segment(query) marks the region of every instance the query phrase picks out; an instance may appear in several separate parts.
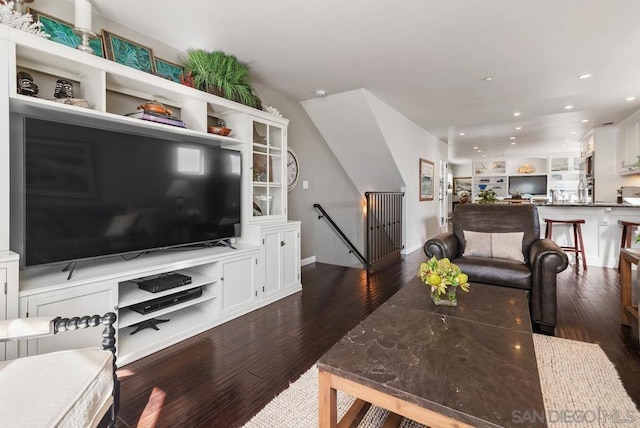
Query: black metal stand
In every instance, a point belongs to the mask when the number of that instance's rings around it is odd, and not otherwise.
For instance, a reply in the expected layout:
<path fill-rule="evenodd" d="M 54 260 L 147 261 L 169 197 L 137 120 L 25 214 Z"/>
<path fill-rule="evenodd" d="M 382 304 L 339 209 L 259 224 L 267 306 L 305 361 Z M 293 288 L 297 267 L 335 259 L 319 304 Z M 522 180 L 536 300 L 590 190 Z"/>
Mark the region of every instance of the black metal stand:
<path fill-rule="evenodd" d="M 65 266 L 62 270 L 62 272 L 69 272 L 67 279 L 68 280 L 70 280 L 71 279 L 74 272 L 76 266 L 76 262 L 74 261 L 75 262 L 71 262 Z"/>
<path fill-rule="evenodd" d="M 159 330 L 158 326 L 157 325 L 161 323 L 169 322 L 171 320 L 169 319 L 159 319 L 151 318 L 151 319 L 143 321 L 137 324 L 133 325 L 133 326 L 137 327 L 130 334 L 132 335 L 138 332 L 147 328 L 151 328 L 157 331 Z"/>
<path fill-rule="evenodd" d="M 216 242 L 216 246 L 221 246 L 228 247 L 233 249 L 237 249 L 234 245 L 233 246 L 229 240 L 222 240 Z"/>

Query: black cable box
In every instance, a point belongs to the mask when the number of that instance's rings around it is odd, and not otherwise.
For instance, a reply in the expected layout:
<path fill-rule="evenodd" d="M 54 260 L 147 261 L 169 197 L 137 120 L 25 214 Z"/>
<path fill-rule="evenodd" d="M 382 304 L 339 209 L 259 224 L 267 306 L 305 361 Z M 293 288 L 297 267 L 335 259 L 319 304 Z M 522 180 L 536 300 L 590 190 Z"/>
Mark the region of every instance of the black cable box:
<path fill-rule="evenodd" d="M 188 290 L 154 299 L 129 306 L 130 309 L 143 315 L 190 300 L 197 298 L 203 295 L 201 286 Z"/>
<path fill-rule="evenodd" d="M 192 282 L 191 277 L 181 274 L 173 272 L 142 278 L 136 280 L 139 288 L 150 292 L 155 293 L 189 284 Z"/>

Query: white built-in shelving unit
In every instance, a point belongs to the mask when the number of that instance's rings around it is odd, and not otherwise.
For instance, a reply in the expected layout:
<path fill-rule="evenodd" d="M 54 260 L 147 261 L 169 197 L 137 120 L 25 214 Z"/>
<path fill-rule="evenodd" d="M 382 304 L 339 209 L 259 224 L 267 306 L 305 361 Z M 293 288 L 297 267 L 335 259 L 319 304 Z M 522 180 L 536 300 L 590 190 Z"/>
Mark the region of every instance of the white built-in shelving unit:
<path fill-rule="evenodd" d="M 288 120 L 81 51 L 0 25 L 0 80 L 0 121 L 10 123 L 10 113 L 33 114 L 55 120 L 100 121 L 104 126 L 155 136 L 171 135 L 193 143 L 215 145 L 240 151 L 242 155 L 242 238 L 236 243 L 236 249 L 219 247 L 196 250 L 155 253 L 129 261 L 115 257 L 79 263 L 70 281 L 57 265 L 31 269 L 15 274 L 19 254 L 8 257 L 12 269 L 7 277 L 10 290 L 2 316 L 76 316 L 114 311 L 118 314 L 118 364 L 123 365 L 300 290 L 300 223 L 287 220 L 287 195 L 285 177 Z M 0 193 L 0 243 L 8 247 L 10 229 L 8 204 L 11 198 L 7 160 L 10 152 L 11 130 L 5 126 L 0 131 L 0 160 L 1 171 Z M 91 329 L 54 342 L 48 338 L 19 343 L 18 355 L 32 355 L 59 349 L 99 344 Z M 128 280 L 175 271 L 192 276 L 192 283 L 170 291 L 154 294 L 135 288 Z M 161 102 L 187 125 L 185 129 L 124 116 L 151 99 Z M 129 306 L 162 296 L 198 287 L 203 289 L 200 297 L 145 315 L 132 311 Z M 53 98 L 55 83 L 60 77 L 73 82 L 76 97 L 88 100 L 89 109 L 58 103 Z M 18 94 L 16 74 L 20 71 L 29 72 L 40 87 L 39 98 Z M 153 317 L 164 317 L 171 321 L 159 325 L 160 330 L 146 329 L 131 335 L 135 324 Z M 227 137 L 207 133 L 207 127 L 216 124 L 217 119 L 224 119 L 233 132 Z"/>

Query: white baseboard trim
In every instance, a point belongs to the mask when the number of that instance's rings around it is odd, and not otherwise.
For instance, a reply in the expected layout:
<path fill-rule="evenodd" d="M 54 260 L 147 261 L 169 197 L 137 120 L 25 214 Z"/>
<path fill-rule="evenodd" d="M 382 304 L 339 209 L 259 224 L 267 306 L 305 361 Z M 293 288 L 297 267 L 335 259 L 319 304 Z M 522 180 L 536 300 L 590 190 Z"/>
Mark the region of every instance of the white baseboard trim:
<path fill-rule="evenodd" d="M 301 267 L 311 264 L 316 262 L 316 256 L 313 256 L 302 259 L 301 260 Z"/>
<path fill-rule="evenodd" d="M 402 255 L 407 255 L 423 247 L 424 243 L 420 244 L 420 243 L 408 248 L 404 248 L 401 252 Z"/>

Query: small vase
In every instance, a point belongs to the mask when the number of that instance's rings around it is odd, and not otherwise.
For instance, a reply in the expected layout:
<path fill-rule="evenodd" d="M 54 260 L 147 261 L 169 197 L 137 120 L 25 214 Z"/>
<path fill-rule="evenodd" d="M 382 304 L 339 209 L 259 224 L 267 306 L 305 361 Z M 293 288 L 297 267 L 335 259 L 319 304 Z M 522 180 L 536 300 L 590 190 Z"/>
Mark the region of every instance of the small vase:
<path fill-rule="evenodd" d="M 457 306 L 457 300 L 456 293 L 457 287 L 449 286 L 446 293 L 442 294 L 438 294 L 433 288 L 431 293 L 431 297 L 433 301 L 436 305 L 447 306 Z"/>

